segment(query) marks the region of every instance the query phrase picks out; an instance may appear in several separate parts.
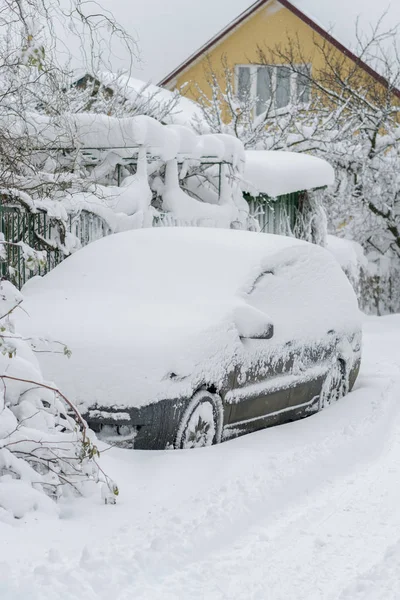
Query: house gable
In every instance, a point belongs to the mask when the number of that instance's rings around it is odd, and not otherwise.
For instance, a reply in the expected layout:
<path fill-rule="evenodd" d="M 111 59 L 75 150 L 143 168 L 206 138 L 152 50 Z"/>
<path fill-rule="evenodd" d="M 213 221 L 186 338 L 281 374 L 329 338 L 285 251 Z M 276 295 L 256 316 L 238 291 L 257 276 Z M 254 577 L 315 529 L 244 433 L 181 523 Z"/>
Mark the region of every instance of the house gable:
<path fill-rule="evenodd" d="M 184 89 L 187 96 L 194 99 L 198 97 L 195 87 L 207 91 L 207 65 L 217 72 L 221 69 L 222 56 L 226 57 L 228 65 L 232 70 L 236 65 L 255 63 L 259 62 L 258 48 L 275 47 L 281 43 L 282 47 L 289 38 L 298 38 L 303 54 L 317 70 L 322 66 L 323 56 L 314 49 L 316 40 L 320 45 L 327 43 L 334 49 L 348 59 L 350 63 L 359 65 L 366 73 L 383 85 L 387 84 L 385 79 L 333 37 L 319 25 L 297 8 L 288 0 L 259 0 L 241 15 L 161 81 L 160 84 L 170 89 Z M 400 90 L 394 90 L 395 94 L 400 98 Z"/>

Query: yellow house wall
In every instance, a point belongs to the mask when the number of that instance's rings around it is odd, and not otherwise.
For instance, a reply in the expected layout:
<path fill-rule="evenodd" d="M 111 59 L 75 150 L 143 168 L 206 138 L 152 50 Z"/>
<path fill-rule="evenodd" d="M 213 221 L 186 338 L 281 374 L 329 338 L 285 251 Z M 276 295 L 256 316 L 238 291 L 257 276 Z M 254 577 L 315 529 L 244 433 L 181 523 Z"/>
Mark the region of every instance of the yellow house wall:
<path fill-rule="evenodd" d="M 224 78 L 222 72 L 222 59 L 225 55 L 229 68 L 234 69 L 235 65 L 259 62 L 258 48 L 273 48 L 280 44 L 284 47 L 289 38 L 293 39 L 297 38 L 302 49 L 302 54 L 312 66 L 314 73 L 323 67 L 324 60 L 322 54 L 316 49 L 315 42 L 326 43 L 311 27 L 300 19 L 289 10 L 281 5 L 276 0 L 272 1 L 260 9 L 230 33 L 205 55 L 179 75 L 169 86 L 170 88 L 181 89 L 186 96 L 194 100 L 198 98 L 197 85 L 205 94 L 210 95 L 210 89 L 207 83 L 207 72 L 210 64 L 220 79 L 219 83 L 223 85 Z"/>

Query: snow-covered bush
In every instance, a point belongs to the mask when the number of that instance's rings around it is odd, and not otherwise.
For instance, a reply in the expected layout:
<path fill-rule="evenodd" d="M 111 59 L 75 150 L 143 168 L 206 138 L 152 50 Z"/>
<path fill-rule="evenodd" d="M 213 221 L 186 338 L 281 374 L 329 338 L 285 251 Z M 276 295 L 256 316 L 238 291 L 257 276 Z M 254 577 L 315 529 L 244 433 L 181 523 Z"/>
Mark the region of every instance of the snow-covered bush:
<path fill-rule="evenodd" d="M 94 438 L 76 408 L 55 386 L 44 381 L 34 351 L 56 351 L 68 354 L 68 350 L 57 342 L 56 349 L 44 341 L 23 339 L 14 329 L 12 314 L 21 304 L 23 299 L 20 292 L 8 281 L 0 281 L 0 484 L 0 520 L 23 517 L 28 511 L 37 510 L 56 512 L 57 508 L 53 500 L 73 494 L 88 494 L 102 478 L 110 497 L 118 489 L 102 475 L 95 459 L 99 455 Z"/>
<path fill-rule="evenodd" d="M 111 46 L 115 38 L 122 42 L 129 61 L 136 52 L 135 42 L 114 20 L 109 12 L 104 13 L 98 4 L 92 14 L 93 7 L 78 0 L 70 0 L 60 3 L 49 0 L 5 0 L 1 9 L 0 64 L 1 73 L 0 86 L 0 192 L 2 205 L 19 208 L 24 214 L 42 212 L 50 223 L 52 231 L 51 239 L 39 239 L 40 233 L 35 238 L 36 249 L 55 249 L 65 256 L 76 246 L 76 241 L 68 232 L 68 217 L 62 203 L 64 196 L 82 192 L 87 186 L 87 173 L 78 151 L 76 141 L 76 123 L 73 117 L 80 109 L 78 98 L 82 101 L 82 95 L 71 89 L 71 75 L 66 52 L 67 44 L 60 50 L 57 39 L 61 30 L 73 38 L 76 46 L 82 51 L 87 64 L 104 68 L 109 65 L 109 58 L 104 50 L 104 39 Z"/>
<path fill-rule="evenodd" d="M 383 256 L 375 251 L 368 254 L 367 258 L 368 262 L 366 268 L 361 269 L 360 278 L 360 306 L 364 312 L 368 314 L 383 315 L 387 313 L 395 313 L 400 311 L 400 287 L 398 283 L 400 280 L 400 266 L 398 261 L 389 256 Z"/>

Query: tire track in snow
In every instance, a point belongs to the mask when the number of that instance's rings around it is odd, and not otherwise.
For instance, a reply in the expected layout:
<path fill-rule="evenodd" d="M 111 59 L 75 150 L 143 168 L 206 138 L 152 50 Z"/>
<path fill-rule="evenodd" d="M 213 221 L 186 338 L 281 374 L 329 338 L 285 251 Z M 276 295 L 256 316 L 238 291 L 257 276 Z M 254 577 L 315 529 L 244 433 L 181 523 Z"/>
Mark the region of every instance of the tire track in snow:
<path fill-rule="evenodd" d="M 298 492 L 293 502 L 286 503 L 284 511 L 275 510 L 269 513 L 268 500 L 260 505 L 254 504 L 250 516 L 241 523 L 235 522 L 231 534 L 217 527 L 217 536 L 222 541 L 215 546 L 211 538 L 208 548 L 196 549 L 180 567 L 179 572 L 171 573 L 164 581 L 160 581 L 158 591 L 164 595 L 169 589 L 190 589 L 191 597 L 219 598 L 250 598 L 247 578 L 242 590 L 239 583 L 243 573 L 251 573 L 254 597 L 264 598 L 266 588 L 275 590 L 270 598 L 291 598 L 294 590 L 303 587 L 305 595 L 298 598 L 327 600 L 327 583 L 337 578 L 332 566 L 336 560 L 342 574 L 350 578 L 359 572 L 358 562 L 353 560 L 352 553 L 358 552 L 365 557 L 365 543 L 373 536 L 375 548 L 367 547 L 368 553 L 373 555 L 379 546 L 386 549 L 388 531 L 382 532 L 382 526 L 379 516 L 384 498 L 378 495 L 377 501 L 363 506 L 366 497 L 376 497 L 376 487 L 381 471 L 386 475 L 381 481 L 387 481 L 387 472 L 381 467 L 388 461 L 389 451 L 384 442 L 388 424 L 398 413 L 397 402 L 393 402 L 391 411 L 379 423 L 381 447 L 380 461 L 376 462 L 377 447 L 374 443 L 369 457 L 373 462 L 369 464 L 365 463 L 365 447 L 375 429 L 367 430 L 361 441 L 357 436 L 341 449 L 342 459 L 352 450 L 350 465 L 357 464 L 356 472 L 335 473 L 333 481 L 324 482 L 319 467 L 323 466 L 329 472 L 333 458 L 340 459 L 339 455 L 328 455 L 326 464 L 314 464 L 310 470 L 300 472 L 296 480 L 283 480 L 282 496 L 274 496 L 284 501 L 291 489 Z M 397 509 L 400 503 L 400 489 L 396 481 L 388 509 L 391 522 L 396 521 Z M 191 583 L 199 581 L 224 582 L 225 594 L 214 587 L 191 589 Z M 312 487 L 307 498 L 307 490 L 298 486 L 301 479 L 309 480 L 315 476 Z M 368 529 L 369 512 L 377 519 L 377 528 Z M 392 398 L 400 393 L 400 386 L 392 385 Z M 394 452 L 396 461 L 399 454 L 400 443 L 396 443 Z M 152 598 L 150 586 L 148 596 L 144 593 L 143 598 Z M 391 535 L 389 539 L 393 543 L 398 537 Z M 400 513 L 396 523 L 400 529 Z M 365 531 L 370 533 L 366 536 L 361 534 Z M 359 490 L 358 481 L 362 484 Z"/>
<path fill-rule="evenodd" d="M 355 469 L 360 471 L 360 465 L 368 466 L 368 461 L 374 461 L 383 451 L 387 438 L 388 432 L 398 421 L 398 403 L 396 399 L 397 392 L 393 389 L 397 384 L 397 377 L 391 381 L 386 381 L 389 373 L 393 376 L 394 370 L 399 371 L 398 367 L 394 369 L 392 363 L 381 362 L 374 377 L 368 379 L 368 393 L 376 396 L 380 395 L 382 400 L 374 399 L 372 412 L 367 414 L 362 423 L 358 421 L 351 426 L 343 430 L 342 437 L 350 439 L 350 443 L 342 447 L 342 454 L 348 453 L 345 468 L 333 474 L 337 478 Z M 236 521 L 231 534 L 216 527 L 217 531 L 216 536 L 222 540 L 220 544 L 213 547 L 212 540 L 202 548 L 197 548 L 184 563 L 187 569 L 198 561 L 211 552 L 212 556 L 222 560 L 219 551 L 225 546 L 233 545 L 238 538 L 245 546 L 249 527 L 251 531 L 252 518 L 244 518 L 241 523 Z M 262 536 L 264 542 L 277 537 L 286 528 L 291 528 L 296 519 L 293 515 L 298 515 L 301 520 L 310 508 L 306 503 L 304 511 L 298 508 L 299 498 L 298 494 L 293 505 L 288 504 L 285 516 L 284 512 L 279 515 L 273 512 L 270 520 L 268 533 Z M 347 491 L 334 495 L 327 481 L 329 498 L 325 509 L 318 508 L 321 515 L 320 522 L 329 521 L 340 508 L 332 510 L 333 501 L 337 504 L 352 492 Z M 338 453 L 331 453 L 324 467 L 327 472 L 332 474 L 330 462 L 337 461 L 343 466 L 343 461 L 338 461 Z M 257 510 L 257 506 L 253 504 L 251 508 L 254 514 L 253 525 L 258 528 L 260 511 Z M 287 496 L 288 488 L 288 481 L 285 477 L 282 482 L 283 496 Z M 326 455 L 326 446 L 334 451 L 335 435 L 329 443 L 325 443 L 324 451 Z M 303 471 L 299 475 L 299 479 L 303 478 L 309 481 L 312 473 Z M 271 506 L 265 505 L 266 493 L 261 500 L 267 513 Z M 314 478 L 314 488 L 325 484 L 317 477 L 317 484 Z M 275 526 L 275 535 L 273 534 L 272 517 L 278 517 Z M 361 386 L 355 393 L 361 396 L 365 392 Z M 315 545 L 323 547 L 325 543 L 317 540 Z M 296 427 L 304 426 L 304 422 L 290 425 Z M 327 413 L 323 414 L 315 418 L 327 418 Z M 314 514 L 318 507 L 313 506 Z M 384 380 L 386 385 L 381 385 Z M 338 406 L 330 410 L 335 410 Z"/>

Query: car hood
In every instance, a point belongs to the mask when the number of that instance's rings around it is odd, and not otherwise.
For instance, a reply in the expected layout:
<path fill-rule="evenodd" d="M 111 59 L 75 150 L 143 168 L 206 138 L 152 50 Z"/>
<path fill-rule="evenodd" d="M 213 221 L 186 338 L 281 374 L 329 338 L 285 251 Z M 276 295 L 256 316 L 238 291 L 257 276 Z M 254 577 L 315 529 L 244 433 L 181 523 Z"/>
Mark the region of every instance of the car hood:
<path fill-rule="evenodd" d="M 192 304 L 191 306 L 175 304 L 162 304 L 132 305 L 127 298 L 111 298 L 109 294 L 91 303 L 85 294 L 85 303 L 59 292 L 52 295 L 51 310 L 35 296 L 28 295 L 24 306 L 26 312 L 18 314 L 18 329 L 27 337 L 35 338 L 41 364 L 45 377 L 54 381 L 67 397 L 78 404 L 82 410 L 91 406 L 116 407 L 142 406 L 153 401 L 190 395 L 204 381 L 221 382 L 229 371 L 242 347 L 234 319 L 234 306 L 228 302 L 217 305 Z M 63 348 L 58 342 L 66 345 L 71 352 L 70 359 L 64 355 Z M 48 344 L 45 340 L 52 340 L 56 342 Z"/>

